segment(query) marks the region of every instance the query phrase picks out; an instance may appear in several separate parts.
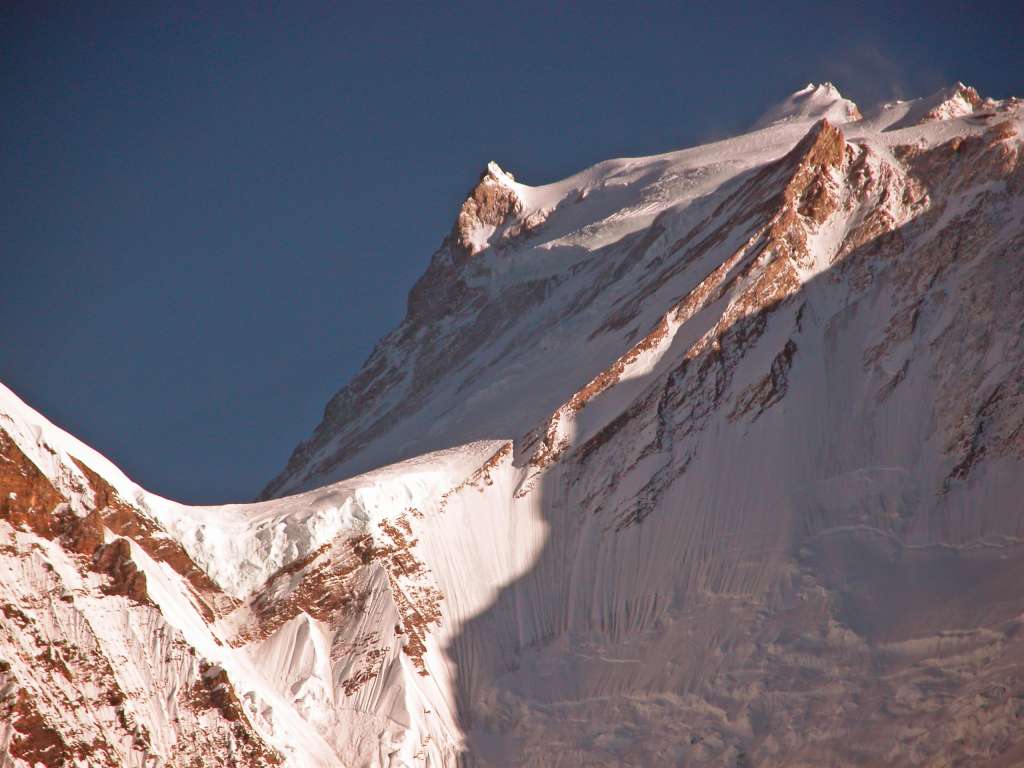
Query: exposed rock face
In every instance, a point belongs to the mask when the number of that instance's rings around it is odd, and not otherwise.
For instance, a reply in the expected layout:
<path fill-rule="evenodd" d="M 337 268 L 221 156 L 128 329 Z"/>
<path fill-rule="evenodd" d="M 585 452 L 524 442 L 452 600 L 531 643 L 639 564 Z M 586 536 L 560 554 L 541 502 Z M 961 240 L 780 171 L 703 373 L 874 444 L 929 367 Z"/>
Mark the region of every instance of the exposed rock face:
<path fill-rule="evenodd" d="M 492 161 L 481 176 L 480 180 L 461 207 L 457 217 L 453 234 L 456 246 L 465 251 L 469 257 L 486 248 L 486 243 L 480 243 L 480 232 L 486 228 L 497 228 L 504 224 L 512 217 L 521 214 L 523 210 L 523 204 L 516 192 L 507 182 L 512 179 Z"/>
<path fill-rule="evenodd" d="M 139 603 L 149 603 L 146 587 L 146 576 L 137 567 L 131 559 L 131 551 L 129 541 L 123 538 L 117 538 L 110 543 L 99 547 L 94 554 L 94 566 L 97 571 L 111 577 L 108 593 L 124 595 Z"/>
<path fill-rule="evenodd" d="M 182 686 L 201 678 L 194 651 L 166 621 L 147 591 L 147 578 L 135 562 L 128 539 L 117 537 L 104 544 L 110 522 L 132 516 L 144 521 L 144 514 L 122 500 L 106 481 L 79 462 L 61 468 L 60 479 L 83 494 L 89 484 L 93 493 L 86 514 L 73 512 L 71 501 L 22 449 L 6 429 L 0 431 L 0 766 L 142 766 L 146 765 L 191 766 L 234 764 L 260 766 L 279 762 L 278 755 L 257 736 L 246 718 L 205 714 L 195 707 Z M 166 536 L 154 522 L 146 522 L 150 538 Z M 56 450 L 41 442 L 43 454 L 57 456 Z M 221 686 L 230 692 L 230 681 L 224 679 Z"/>
<path fill-rule="evenodd" d="M 257 504 L 195 510 L 153 497 L 34 417 L 8 418 L 0 500 L 0 583 L 7 591 L 0 624 L 1 671 L 29 693 L 0 701 L 12 724 L 0 734 L 20 762 L 78 752 L 100 726 L 64 713 L 86 669 L 100 670 L 103 737 L 85 763 L 197 759 L 310 766 L 1013 765 L 1022 761 L 1024 568 L 1024 345 L 1019 325 L 1024 314 L 1024 174 L 1021 106 L 954 89 L 969 111 L 935 110 L 941 99 L 902 103 L 855 123 L 839 93 L 822 86 L 796 94 L 780 118 L 751 135 L 665 156 L 608 161 L 557 184 L 532 189 L 489 166 L 410 298 L 408 315 L 329 405 L 323 422 Z M 156 669 L 144 686 L 131 687 L 113 659 L 123 657 L 131 670 Z M 57 643 L 55 627 L 71 626 L 74 642 Z"/>
<path fill-rule="evenodd" d="M 52 515 L 62 500 L 60 495 L 49 480 L 21 451 L 7 432 L 0 428 L 0 488 L 3 492 L 0 496 L 0 516 L 14 528 L 26 528 L 48 538 L 53 536 L 59 528 Z"/>
<path fill-rule="evenodd" d="M 46 722 L 33 705 L 27 691 L 19 689 L 13 697 L 7 697 L 3 704 L 0 704 L 3 720 L 12 733 L 7 746 L 8 752 L 5 756 L 6 760 L 16 760 L 34 766 L 41 764 L 48 767 L 65 765 L 73 753 L 58 731 L 48 726 Z"/>

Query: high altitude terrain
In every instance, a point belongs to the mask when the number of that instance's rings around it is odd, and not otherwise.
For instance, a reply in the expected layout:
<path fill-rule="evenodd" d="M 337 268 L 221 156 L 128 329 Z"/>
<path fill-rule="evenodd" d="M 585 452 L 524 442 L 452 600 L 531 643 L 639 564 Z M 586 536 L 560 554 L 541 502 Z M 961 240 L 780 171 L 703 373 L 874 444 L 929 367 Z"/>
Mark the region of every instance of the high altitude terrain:
<path fill-rule="evenodd" d="M 661 156 L 607 161 L 555 184 L 531 188 L 490 163 L 410 296 L 407 316 L 328 405 L 323 421 L 255 504 L 197 508 L 146 493 L 107 461 L 0 388 L 0 766 L 440 766 L 469 765 L 620 766 L 1017 765 L 1024 761 L 1024 321 L 1024 101 L 984 99 L 961 83 L 922 99 L 862 111 L 827 83 L 798 91 L 743 136 Z"/>

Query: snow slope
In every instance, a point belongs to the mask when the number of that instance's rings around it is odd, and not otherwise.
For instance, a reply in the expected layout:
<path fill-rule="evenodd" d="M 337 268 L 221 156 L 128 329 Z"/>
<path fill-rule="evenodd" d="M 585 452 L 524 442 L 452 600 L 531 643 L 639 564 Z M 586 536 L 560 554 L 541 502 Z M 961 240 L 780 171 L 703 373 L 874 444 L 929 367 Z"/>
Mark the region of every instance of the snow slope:
<path fill-rule="evenodd" d="M 148 494 L 96 454 L 0 388 L 5 501 L 0 509 L 1 656 L 10 715 L 0 732 L 7 766 L 79 751 L 85 764 L 173 765 L 283 762 L 296 766 L 1018 764 L 1024 756 L 1020 734 L 1024 535 L 1024 351 L 1019 330 L 1024 308 L 1024 176 L 1021 102 L 983 100 L 971 111 L 938 108 L 961 95 L 889 105 L 865 118 L 829 84 L 800 91 L 744 136 L 664 155 L 607 161 L 555 184 L 531 188 L 491 163 L 410 297 L 408 316 L 326 408 L 324 421 L 255 504 L 194 508 Z M 91 721 L 52 693 L 105 660 L 113 671 Z M 44 647 L 71 675 L 33 663 Z"/>
<path fill-rule="evenodd" d="M 409 295 L 410 311 L 401 325 L 381 341 L 356 378 L 332 399 L 312 438 L 298 448 L 286 469 L 266 488 L 265 497 L 306 489 L 425 452 L 479 439 L 513 439 L 554 410 L 646 333 L 670 305 L 723 260 L 720 252 L 708 253 L 691 270 L 676 269 L 675 282 L 648 287 L 644 270 L 650 262 L 670 258 L 663 251 L 698 229 L 729 194 L 767 164 L 779 160 L 807 133 L 817 116 L 809 118 L 794 114 L 779 124 L 724 141 L 658 156 L 608 160 L 560 182 L 535 188 L 514 181 L 494 164 L 483 174 L 480 187 L 506 189 L 517 199 L 491 211 L 506 216 L 501 225 L 484 225 L 490 246 L 479 253 L 464 243 L 464 233 L 457 227 L 433 256 L 430 267 Z M 918 145 L 937 146 L 958 137 L 979 136 L 1002 117 L 956 119 L 893 130 L 890 110 L 843 128 L 849 143 L 866 145 L 888 167 L 897 168 L 893 147 Z M 618 328 L 604 326 L 627 301 L 639 305 L 637 314 Z M 739 243 L 741 233 L 734 229 L 722 252 Z M 845 222 L 837 221 L 833 237 L 844 236 Z M 1018 114 L 1018 102 L 1008 101 L 1006 114 Z M 905 103 L 889 109 L 903 117 Z"/>

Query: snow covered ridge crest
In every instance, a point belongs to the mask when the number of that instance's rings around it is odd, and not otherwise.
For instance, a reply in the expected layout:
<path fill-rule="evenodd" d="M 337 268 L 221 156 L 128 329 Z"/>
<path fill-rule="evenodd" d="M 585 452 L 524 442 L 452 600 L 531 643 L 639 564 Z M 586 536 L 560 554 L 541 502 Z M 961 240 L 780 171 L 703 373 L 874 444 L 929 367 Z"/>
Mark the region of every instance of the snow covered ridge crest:
<path fill-rule="evenodd" d="M 763 128 L 778 125 L 785 122 L 792 122 L 826 118 L 835 123 L 842 123 L 856 121 L 862 119 L 861 113 L 855 102 L 844 98 L 832 83 L 826 82 L 821 84 L 809 83 L 802 89 L 792 94 L 782 102 L 767 111 L 755 124 L 754 128 Z"/>
<path fill-rule="evenodd" d="M 490 164 L 411 296 L 408 316 L 328 406 L 324 421 L 259 503 L 196 509 L 150 494 L 0 387 L 0 743 L 5 767 L 68 762 L 157 766 L 285 763 L 293 766 L 662 765 L 948 764 L 1011 760 L 1020 748 L 1020 674 L 1024 521 L 1018 502 L 1024 492 L 1024 350 L 1014 329 L 1024 313 L 1024 173 L 1021 104 L 981 99 L 969 112 L 934 110 L 943 100 L 898 103 L 854 122 L 798 111 L 748 135 L 666 155 L 610 160 L 549 186 L 529 187 Z M 835 103 L 834 89 L 822 85 L 798 101 Z"/>

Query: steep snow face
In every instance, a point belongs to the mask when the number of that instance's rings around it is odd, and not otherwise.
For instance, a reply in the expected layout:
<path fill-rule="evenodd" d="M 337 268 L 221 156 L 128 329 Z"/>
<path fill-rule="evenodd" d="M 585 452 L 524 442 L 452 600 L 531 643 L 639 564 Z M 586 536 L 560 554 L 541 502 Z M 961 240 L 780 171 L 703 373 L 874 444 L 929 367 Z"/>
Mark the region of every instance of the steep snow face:
<path fill-rule="evenodd" d="M 558 183 L 531 188 L 490 164 L 410 297 L 407 317 L 328 406 L 324 421 L 258 503 L 194 509 L 148 494 L 99 456 L 0 389 L 0 589 L 5 718 L 0 743 L 18 767 L 99 744 L 82 762 L 167 765 L 283 762 L 295 766 L 628 765 L 1014 764 L 1024 752 L 1019 727 L 1024 514 L 1024 390 L 1024 277 L 1018 261 L 1024 242 L 1024 113 L 1013 99 L 959 117 L 942 112 L 907 125 L 905 103 L 841 127 L 805 105 L 836 100 L 823 85 L 753 134 L 665 155 L 607 161 Z M 75 714 L 72 682 L 106 663 L 110 692 L 86 690 L 90 715 Z"/>
<path fill-rule="evenodd" d="M 984 309 L 989 291 L 1006 322 L 1021 309 L 1020 279 L 1010 277 L 1021 242 L 1020 110 L 1008 101 L 991 112 L 893 129 L 903 107 L 840 128 L 797 116 L 744 137 L 669 155 L 606 162 L 557 184 L 533 189 L 515 181 L 519 219 L 539 222 L 464 258 L 444 285 L 421 283 L 416 295 L 439 300 L 428 315 L 418 302 L 402 326 L 379 345 L 362 373 L 328 405 L 326 419 L 268 491 L 299 489 L 416 453 L 485 438 L 511 445 L 482 493 L 495 540 L 434 522 L 412 529 L 444 600 L 432 637 L 441 642 L 464 749 L 483 764 L 547 764 L 555 752 L 565 764 L 656 764 L 681 760 L 706 763 L 815 764 L 823 760 L 928 763 L 997 754 L 1015 744 L 1009 698 L 975 715 L 978 686 L 1004 685 L 1001 664 L 1012 664 L 1020 602 L 1002 587 L 1020 565 L 1019 344 L 984 330 L 1002 323 Z M 899 713 L 879 718 L 866 701 L 911 701 Z M 527 527 L 529 546 L 502 526 L 508 513 Z M 996 652 L 968 684 L 967 660 Z M 950 725 L 976 715 L 987 725 L 968 734 Z M 505 562 L 522 574 L 499 587 Z M 983 583 L 969 600 L 956 585 Z M 451 263 L 449 241 L 434 258 Z"/>
<path fill-rule="evenodd" d="M 655 157 L 609 160 L 557 183 L 531 188 L 490 167 L 463 207 L 453 232 L 436 252 L 426 273 L 410 292 L 408 315 L 399 327 L 381 341 L 354 380 L 331 399 L 313 436 L 296 450 L 285 470 L 266 487 L 265 497 L 306 490 L 403 459 L 481 439 L 507 440 L 520 436 L 525 426 L 542 420 L 649 331 L 705 265 L 716 266 L 717 251 L 670 284 L 650 286 L 645 275 L 652 262 L 676 257 L 661 252 L 702 227 L 738 185 L 791 150 L 819 117 L 816 110 L 808 118 L 797 109 L 776 125 L 732 139 Z M 923 142 L 927 146 L 981 133 L 1004 117 L 1019 114 L 1018 103 L 1010 99 L 987 114 L 895 128 L 908 109 L 902 103 L 844 128 L 851 143 L 865 145 L 895 173 L 901 168 L 891 148 Z M 502 211 L 485 218 L 504 223 L 463 227 L 466 209 Z M 835 218 L 814 238 L 844 238 L 846 222 Z M 821 86 L 799 92 L 818 103 L 832 98 L 833 87 Z M 625 301 L 640 306 L 628 321 L 611 323 Z M 486 233 L 486 247 L 479 251 L 460 232 Z M 729 246 L 739 246 L 741 231 L 733 226 L 721 231 Z M 802 280 L 828 263 L 822 259 L 804 268 Z M 494 199 L 507 201 L 497 206 L 477 203 Z"/>
<path fill-rule="evenodd" d="M 792 94 L 782 102 L 769 110 L 757 121 L 754 128 L 763 128 L 786 122 L 795 122 L 825 118 L 836 124 L 860 120 L 862 116 L 857 106 L 853 101 L 844 98 L 832 83 L 827 82 L 821 84 L 809 83 L 802 89 Z"/>

